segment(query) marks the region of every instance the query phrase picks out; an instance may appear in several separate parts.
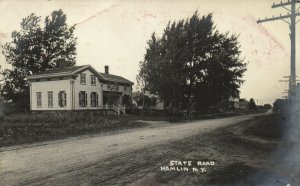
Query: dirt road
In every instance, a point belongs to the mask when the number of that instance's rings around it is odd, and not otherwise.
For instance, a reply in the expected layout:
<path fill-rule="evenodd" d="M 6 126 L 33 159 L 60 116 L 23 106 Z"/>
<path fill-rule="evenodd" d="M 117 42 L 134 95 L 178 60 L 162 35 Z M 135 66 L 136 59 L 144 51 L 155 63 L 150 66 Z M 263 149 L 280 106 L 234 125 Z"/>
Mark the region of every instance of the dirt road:
<path fill-rule="evenodd" d="M 167 143 L 210 131 L 220 127 L 228 126 L 239 122 L 254 118 L 257 114 L 218 119 L 214 119 L 174 125 L 165 124 L 161 126 L 152 126 L 109 135 L 101 135 L 90 137 L 71 138 L 66 140 L 62 140 L 54 141 L 40 145 L 30 145 L 24 148 L 14 147 L 0 148 L 0 185 L 17 185 L 21 184 L 28 185 L 71 185 L 84 184 L 88 183 L 88 175 L 80 176 L 83 170 L 85 173 L 90 172 L 98 166 L 103 166 L 108 162 L 110 158 L 117 157 L 124 152 L 128 152 L 155 145 Z M 132 160 L 128 158 L 124 164 L 128 163 Z M 72 182 L 68 177 L 72 177 Z M 120 170 L 122 166 L 118 165 Z"/>

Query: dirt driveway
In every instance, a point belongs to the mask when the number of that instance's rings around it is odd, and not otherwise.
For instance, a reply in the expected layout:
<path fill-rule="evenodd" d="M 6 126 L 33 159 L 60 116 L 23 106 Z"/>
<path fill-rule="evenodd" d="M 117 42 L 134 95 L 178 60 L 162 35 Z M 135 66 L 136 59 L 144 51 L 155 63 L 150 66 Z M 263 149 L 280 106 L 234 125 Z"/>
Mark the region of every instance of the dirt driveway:
<path fill-rule="evenodd" d="M 115 134 L 86 137 L 72 138 L 65 140 L 54 141 L 37 145 L 30 145 L 24 148 L 15 147 L 3 148 L 0 149 L 0 175 L 1 185 L 15 185 L 24 184 L 33 185 L 46 184 L 42 181 L 47 179 L 47 185 L 60 184 L 58 180 L 68 174 L 75 173 L 79 170 L 83 169 L 87 166 L 92 169 L 94 164 L 104 163 L 110 158 L 118 155 L 123 152 L 135 150 L 149 146 L 167 143 L 175 140 L 179 140 L 190 136 L 207 132 L 217 128 L 227 126 L 253 118 L 259 114 L 248 115 L 219 119 L 215 119 L 199 121 L 188 123 L 172 125 L 167 124 L 160 126 L 156 125 L 140 129 L 131 130 L 126 132 L 122 132 Z M 77 182 L 73 179 L 73 183 L 71 185 Z"/>

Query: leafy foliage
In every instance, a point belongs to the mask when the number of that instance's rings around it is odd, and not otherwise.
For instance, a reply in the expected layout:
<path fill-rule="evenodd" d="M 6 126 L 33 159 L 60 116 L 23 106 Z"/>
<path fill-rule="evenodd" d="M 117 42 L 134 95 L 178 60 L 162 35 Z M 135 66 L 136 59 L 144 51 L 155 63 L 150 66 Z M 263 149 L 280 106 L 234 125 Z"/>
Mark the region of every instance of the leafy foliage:
<path fill-rule="evenodd" d="M 145 93 L 140 92 L 136 92 L 133 96 L 133 100 L 135 100 L 137 104 L 137 106 L 141 107 L 143 106 L 147 108 L 149 108 L 156 105 L 156 97 L 144 94 Z"/>
<path fill-rule="evenodd" d="M 249 101 L 249 110 L 257 110 L 257 106 L 253 98 L 252 97 Z"/>
<path fill-rule="evenodd" d="M 266 110 L 272 109 L 272 106 L 269 104 L 265 104 L 263 105 L 264 109 L 268 109 Z"/>
<path fill-rule="evenodd" d="M 177 22 L 171 22 L 167 25 L 161 38 L 157 37 L 154 32 L 149 42 L 144 59 L 140 64 L 140 71 L 137 79 L 144 82 L 146 90 L 154 94 L 158 94 L 162 99 L 170 101 L 174 107 L 178 107 L 182 103 L 189 103 L 187 104 L 197 103 L 198 109 L 219 105 L 222 101 L 227 99 L 231 96 L 238 97 L 240 93 L 238 89 L 243 82 L 242 78 L 243 74 L 246 70 L 246 65 L 240 57 L 240 47 L 236 35 L 222 34 L 215 28 L 211 14 L 200 18 L 197 11 L 193 16 L 186 20 L 181 20 Z"/>
<path fill-rule="evenodd" d="M 43 28 L 40 24 L 41 18 L 32 13 L 21 21 L 21 30 L 12 32 L 11 36 L 12 40 L 1 47 L 4 48 L 2 52 L 5 57 L 7 63 L 10 67 L 3 70 L 4 81 L 0 94 L 7 100 L 12 99 L 14 103 L 18 105 L 18 107 L 25 109 L 29 109 L 29 84 L 25 77 L 27 76 L 42 71 L 46 69 L 63 67 L 64 66 L 71 66 L 75 64 L 76 54 L 76 39 L 73 33 L 75 28 L 74 26 L 70 27 L 66 24 L 66 15 L 61 10 L 51 12 L 51 15 L 46 17 Z"/>

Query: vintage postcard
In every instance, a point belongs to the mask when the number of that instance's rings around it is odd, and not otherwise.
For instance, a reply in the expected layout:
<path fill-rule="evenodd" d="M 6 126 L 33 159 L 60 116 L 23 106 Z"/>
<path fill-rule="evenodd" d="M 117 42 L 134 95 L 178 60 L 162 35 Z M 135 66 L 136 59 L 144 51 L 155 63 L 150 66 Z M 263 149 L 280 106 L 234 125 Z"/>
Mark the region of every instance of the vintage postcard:
<path fill-rule="evenodd" d="M 300 185 L 300 133 L 299 123 L 300 86 L 298 82 L 300 37 L 299 27 L 300 15 L 300 0 L 188 0 L 184 1 L 178 0 L 0 0 L 0 168 L 0 185 L 6 186 L 15 185 L 132 185 L 136 186 L 177 185 L 264 185 L 287 186 Z"/>

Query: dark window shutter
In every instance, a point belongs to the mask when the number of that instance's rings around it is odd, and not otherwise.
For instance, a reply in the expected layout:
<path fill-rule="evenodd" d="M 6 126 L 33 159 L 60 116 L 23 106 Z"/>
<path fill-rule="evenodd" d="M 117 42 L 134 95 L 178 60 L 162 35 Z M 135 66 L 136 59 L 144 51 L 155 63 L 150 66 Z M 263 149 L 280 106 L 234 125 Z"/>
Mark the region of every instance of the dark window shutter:
<path fill-rule="evenodd" d="M 85 106 L 87 106 L 87 93 L 85 91 Z"/>
<path fill-rule="evenodd" d="M 60 91 L 58 94 L 58 105 L 61 106 L 60 101 L 61 99 L 60 95 Z"/>
<path fill-rule="evenodd" d="M 98 94 L 96 92 L 96 106 L 98 106 Z"/>
<path fill-rule="evenodd" d="M 79 92 L 79 106 L 83 106 L 81 104 L 81 98 L 82 100 L 81 96 L 81 92 Z"/>
<path fill-rule="evenodd" d="M 93 105 L 93 96 L 92 95 L 93 93 L 91 91 L 90 96 L 90 103 L 92 107 Z"/>
<path fill-rule="evenodd" d="M 65 91 L 64 93 L 64 106 L 68 105 L 67 104 L 67 96 Z"/>

